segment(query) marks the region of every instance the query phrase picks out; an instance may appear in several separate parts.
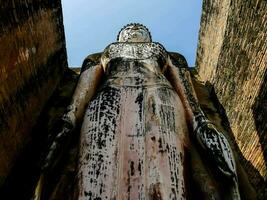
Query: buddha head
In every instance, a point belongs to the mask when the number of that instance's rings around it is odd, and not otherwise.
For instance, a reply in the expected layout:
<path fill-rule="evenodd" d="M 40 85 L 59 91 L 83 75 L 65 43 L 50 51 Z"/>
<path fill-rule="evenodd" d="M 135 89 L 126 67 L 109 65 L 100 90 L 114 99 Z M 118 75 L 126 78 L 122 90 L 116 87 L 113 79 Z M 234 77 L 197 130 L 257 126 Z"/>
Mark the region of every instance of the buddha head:
<path fill-rule="evenodd" d="M 132 23 L 123 27 L 120 31 L 117 37 L 117 41 L 120 42 L 152 42 L 151 34 L 150 33 L 148 29 L 148 28 L 141 24 L 137 23 Z"/>

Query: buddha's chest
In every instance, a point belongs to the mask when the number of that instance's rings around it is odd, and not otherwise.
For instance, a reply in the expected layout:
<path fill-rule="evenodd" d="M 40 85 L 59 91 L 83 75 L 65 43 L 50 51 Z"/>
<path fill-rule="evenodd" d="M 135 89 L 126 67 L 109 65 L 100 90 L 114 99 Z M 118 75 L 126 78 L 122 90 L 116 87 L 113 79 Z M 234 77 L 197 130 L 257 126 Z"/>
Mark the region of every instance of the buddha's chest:
<path fill-rule="evenodd" d="M 104 50 L 104 52 L 101 58 L 101 63 L 105 70 L 106 70 L 107 67 L 111 67 L 111 65 L 114 69 L 114 63 L 120 61 L 129 61 L 131 64 L 136 66 L 138 63 L 140 66 L 153 67 L 158 67 L 163 68 L 167 62 L 166 63 L 167 57 L 167 53 L 163 46 L 157 43 L 114 43 L 110 45 Z M 131 69 L 131 65 L 127 65 L 129 67 L 125 68 L 129 70 Z M 116 66 L 121 66 L 119 62 Z"/>

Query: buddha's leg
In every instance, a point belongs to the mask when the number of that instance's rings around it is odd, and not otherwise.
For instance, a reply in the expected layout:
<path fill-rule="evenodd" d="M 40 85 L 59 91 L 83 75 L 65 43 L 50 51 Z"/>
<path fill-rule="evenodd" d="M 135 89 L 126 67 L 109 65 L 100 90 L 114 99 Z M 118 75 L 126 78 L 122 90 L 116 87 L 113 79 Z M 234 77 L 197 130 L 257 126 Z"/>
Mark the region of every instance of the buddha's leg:
<path fill-rule="evenodd" d="M 185 199 L 184 166 L 184 153 L 185 139 L 187 132 L 187 128 L 184 115 L 184 109 L 180 100 L 176 94 L 171 90 L 162 88 L 161 88 L 147 90 L 145 108 L 146 116 L 145 122 L 146 132 L 146 162 L 147 184 L 149 196 L 150 198 L 163 199 Z"/>
<path fill-rule="evenodd" d="M 79 199 L 116 199 L 117 187 L 115 183 L 117 179 L 117 128 L 118 122 L 120 118 L 119 109 L 120 111 L 120 90 L 110 89 L 100 93 L 89 105 L 84 118 L 81 132 L 78 177 L 78 183 Z"/>
<path fill-rule="evenodd" d="M 119 163 L 118 174 L 118 194 L 117 199 L 120 200 L 128 199 L 133 200 L 146 200 L 145 184 L 146 180 L 144 168 L 145 156 L 144 128 L 144 109 L 143 92 L 142 88 L 131 87 L 127 87 L 122 90 L 121 109 L 121 128 L 119 134 L 120 142 L 118 150 Z"/>
<path fill-rule="evenodd" d="M 168 92 L 163 88 L 160 94 L 157 88 L 149 90 L 143 89 L 126 88 L 123 92 L 121 101 L 122 105 L 121 112 L 122 117 L 121 122 L 119 151 L 119 158 L 118 199 L 129 199 L 133 200 L 140 199 L 162 199 L 166 200 L 173 199 L 185 199 L 183 166 L 184 152 L 183 146 L 184 136 L 187 130 L 185 123 L 183 107 L 176 94 L 171 91 Z"/>

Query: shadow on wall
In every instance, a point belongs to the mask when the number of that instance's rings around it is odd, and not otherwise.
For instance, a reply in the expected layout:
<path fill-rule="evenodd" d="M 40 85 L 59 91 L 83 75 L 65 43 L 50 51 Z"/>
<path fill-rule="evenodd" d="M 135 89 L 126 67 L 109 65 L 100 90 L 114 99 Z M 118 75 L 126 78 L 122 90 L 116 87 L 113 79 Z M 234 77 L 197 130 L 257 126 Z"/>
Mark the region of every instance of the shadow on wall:
<path fill-rule="evenodd" d="M 52 94 L 62 77 L 63 73 L 67 66 L 67 58 L 65 46 L 65 40 L 61 4 L 61 0 L 42 0 L 28 1 L 22 0 L 6 1 L 2 0 L 0 4 L 0 87 L 0 188 L 4 184 L 17 159 L 21 156 L 21 152 L 28 146 L 28 142 L 33 138 L 30 133 L 38 118 L 47 100 Z M 38 136 L 39 130 L 34 133 Z"/>
<path fill-rule="evenodd" d="M 226 114 L 226 112 L 224 108 L 217 97 L 215 90 L 213 86 L 210 82 L 206 82 L 207 89 L 208 88 L 210 88 L 210 92 L 211 96 L 210 97 L 216 108 L 217 108 L 222 120 L 221 122 L 223 127 L 224 127 L 228 134 L 231 145 L 235 152 L 240 164 L 237 164 L 237 167 L 238 173 L 242 174 L 240 176 L 245 180 L 239 180 L 239 184 L 242 186 L 240 187 L 249 190 L 247 191 L 241 191 L 241 193 L 245 192 L 243 193 L 250 195 L 249 188 L 244 184 L 247 180 L 257 192 L 257 199 L 262 199 L 262 200 L 267 198 L 267 192 L 265 188 L 266 183 L 265 182 L 263 178 L 257 169 L 253 166 L 251 162 L 246 159 L 243 155 L 236 142 L 233 132 L 232 132 L 230 123 Z M 265 113 L 265 119 L 263 118 L 259 118 L 266 121 L 265 122 L 264 127 L 265 125 L 265 132 L 267 127 L 266 122 L 267 121 L 266 112 Z M 245 196 L 247 197 L 242 197 L 242 199 L 253 199 L 253 197 L 249 198 L 251 197 Z M 248 181 L 247 175 L 249 177 L 255 177 L 253 180 L 249 179 Z M 263 131 L 262 133 L 262 137 L 264 137 Z M 262 98 L 265 99 L 266 102 L 266 98 Z M 266 162 L 266 158 L 265 156 L 265 160 Z M 249 174 L 253 174 L 253 176 L 251 175 Z M 257 122 L 261 123 L 260 121 Z M 261 113 L 264 114 L 264 112 Z M 265 139 L 266 142 L 266 138 Z"/>
<path fill-rule="evenodd" d="M 39 118 L 30 135 L 31 139 L 28 144 L 22 152 L 20 157 L 16 162 L 9 175 L 4 185 L 0 189 L 0 199 L 14 199 L 27 200 L 32 199 L 35 188 L 41 172 L 41 167 L 43 159 L 47 152 L 47 147 L 51 146 L 50 142 L 54 140 L 55 134 L 59 132 L 60 126 L 61 121 L 60 120 L 70 102 L 73 92 L 75 88 L 78 76 L 77 74 L 70 70 L 66 70 L 62 79 L 59 85 L 51 97 L 46 103 L 45 107 L 42 112 Z M 54 178 L 57 180 L 58 176 L 54 174 Z M 55 184 L 51 184 L 51 187 L 55 187 Z M 66 198 L 60 198 L 63 199 L 68 199 Z"/>
<path fill-rule="evenodd" d="M 259 96 L 256 100 L 254 105 L 252 106 L 253 116 L 255 124 L 256 130 L 257 128 L 257 133 L 259 137 L 259 141 L 262 149 L 264 158 L 265 166 L 267 166 L 267 71 L 266 69 L 265 75 L 263 79 L 263 83 L 259 91 Z M 267 186 L 267 175 L 266 173 L 264 178 L 266 183 L 265 183 Z"/>

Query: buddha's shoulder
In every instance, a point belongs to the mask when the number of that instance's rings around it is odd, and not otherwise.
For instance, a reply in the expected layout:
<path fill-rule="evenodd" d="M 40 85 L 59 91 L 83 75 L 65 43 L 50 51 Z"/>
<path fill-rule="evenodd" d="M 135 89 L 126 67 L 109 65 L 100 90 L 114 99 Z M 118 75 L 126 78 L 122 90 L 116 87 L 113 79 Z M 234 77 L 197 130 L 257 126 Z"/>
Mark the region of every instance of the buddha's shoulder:
<path fill-rule="evenodd" d="M 172 59 L 176 64 L 178 66 L 182 68 L 187 68 L 188 66 L 187 62 L 185 58 L 182 54 L 175 52 L 168 52 L 168 53 Z"/>
<path fill-rule="evenodd" d="M 91 66 L 96 65 L 100 63 L 101 55 L 102 57 L 102 52 L 98 52 L 100 53 L 96 53 L 88 55 L 84 60 L 82 65 L 81 72 L 81 73 L 86 70 L 90 68 Z"/>
<path fill-rule="evenodd" d="M 102 52 L 98 52 L 98 53 L 91 54 L 87 56 L 84 60 L 84 62 L 92 61 L 96 62 L 100 61 L 102 54 Z"/>

